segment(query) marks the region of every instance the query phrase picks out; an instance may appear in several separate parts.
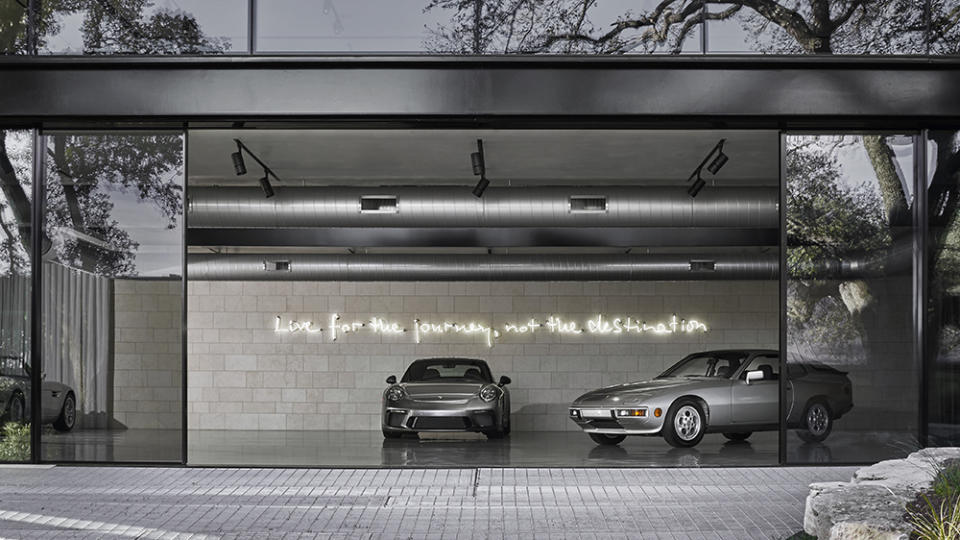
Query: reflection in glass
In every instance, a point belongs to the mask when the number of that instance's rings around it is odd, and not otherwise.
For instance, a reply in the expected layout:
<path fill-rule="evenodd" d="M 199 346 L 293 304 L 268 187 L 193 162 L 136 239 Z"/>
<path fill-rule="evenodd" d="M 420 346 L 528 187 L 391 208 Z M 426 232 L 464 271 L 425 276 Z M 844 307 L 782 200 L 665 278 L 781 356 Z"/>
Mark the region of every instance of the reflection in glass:
<path fill-rule="evenodd" d="M 46 203 L 45 232 L 51 244 L 43 266 L 43 366 L 45 382 L 64 385 L 51 390 L 48 415 L 62 417 L 70 408 L 62 396 L 74 395 L 75 424 L 42 434 L 44 460 L 147 461 L 180 461 L 181 363 L 183 163 L 182 135 L 138 133 L 91 134 L 50 133 L 47 137 Z"/>
<path fill-rule="evenodd" d="M 811 7 L 813 3 L 796 1 L 783 3 L 790 9 L 763 15 L 739 2 L 709 7 L 707 51 L 711 53 L 725 53 L 756 52 L 770 54 L 848 54 L 881 55 L 924 54 L 926 48 L 924 3 L 905 0 L 882 0 L 878 2 L 831 2 L 829 13 L 819 13 Z"/>
<path fill-rule="evenodd" d="M 678 24 L 661 30 L 650 27 L 626 28 L 608 37 L 603 37 L 617 19 L 654 9 L 660 0 L 612 0 L 584 3 L 556 0 L 541 2 L 527 2 L 523 0 L 465 2 L 457 0 L 396 0 L 389 2 L 373 0 L 275 0 L 257 4 L 257 51 L 262 52 L 425 52 L 437 54 L 611 54 L 700 51 L 699 24 L 695 21 L 688 25 Z"/>
<path fill-rule="evenodd" d="M 788 368 L 788 391 L 821 372 L 844 372 L 852 385 L 852 409 L 844 415 L 830 399 L 811 398 L 787 403 L 792 417 L 798 418 L 789 428 L 806 429 L 814 428 L 832 430 L 831 438 L 822 443 L 788 435 L 788 461 L 804 461 L 803 444 L 826 444 L 833 459 L 840 461 L 874 460 L 903 454 L 917 445 L 920 365 L 914 360 L 912 310 L 912 264 L 913 142 L 910 136 L 844 135 L 836 136 L 788 136 L 786 152 L 788 278 L 787 307 L 787 362 L 804 364 L 804 369 Z"/>
<path fill-rule="evenodd" d="M 28 461 L 30 457 L 30 351 L 31 275 L 30 235 L 32 187 L 33 132 L 26 130 L 0 130 L 0 223 L 0 461 Z"/>
<path fill-rule="evenodd" d="M 115 54 L 168 55 L 175 54 L 220 54 L 247 50 L 248 11 L 247 0 L 157 0 L 149 2 L 134 0 L 99 0 L 95 1 L 64 1 L 54 2 L 43 10 L 38 34 L 40 54 L 86 54 L 90 55 Z"/>
<path fill-rule="evenodd" d="M 928 323 L 930 367 L 929 384 L 929 445 L 960 445 L 960 216 L 958 212 L 957 196 L 960 191 L 960 133 L 953 131 L 932 131 L 927 142 L 928 154 L 931 158 L 928 199 L 929 276 Z"/>
<path fill-rule="evenodd" d="M 929 33 L 929 53 L 935 55 L 955 55 L 960 54 L 960 0 L 930 0 Z"/>
<path fill-rule="evenodd" d="M 0 0 L 0 54 L 24 54 L 28 53 L 27 34 L 27 3 L 15 0 Z"/>

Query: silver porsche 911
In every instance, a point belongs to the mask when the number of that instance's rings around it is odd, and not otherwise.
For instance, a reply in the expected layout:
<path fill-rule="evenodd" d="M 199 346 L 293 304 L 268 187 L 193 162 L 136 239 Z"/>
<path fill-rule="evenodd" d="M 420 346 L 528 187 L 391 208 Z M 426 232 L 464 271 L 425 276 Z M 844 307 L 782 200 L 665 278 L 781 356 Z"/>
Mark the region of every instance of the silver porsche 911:
<path fill-rule="evenodd" d="M 745 440 L 755 431 L 778 430 L 780 354 L 774 350 L 720 350 L 694 353 L 683 359 L 652 380 L 622 384 L 591 391 L 577 398 L 570 407 L 569 416 L 598 444 L 617 445 L 629 435 L 660 435 L 674 447 L 692 447 L 699 443 L 706 433 L 721 433 L 730 440 Z M 787 428 L 798 428 L 798 435 L 807 442 L 822 442 L 830 433 L 833 423 L 853 407 L 851 382 L 845 373 L 825 365 L 812 363 L 792 364 L 788 365 L 787 392 Z"/>
<path fill-rule="evenodd" d="M 510 396 L 505 386 L 511 382 L 509 377 L 501 376 L 498 382 L 494 383 L 489 367 L 484 360 L 461 358 L 435 358 L 416 360 L 409 366 L 398 383 L 394 375 L 387 378 L 388 387 L 383 394 L 382 429 L 385 438 L 395 438 L 424 431 L 465 431 L 482 432 L 490 438 L 501 438 L 510 432 Z"/>

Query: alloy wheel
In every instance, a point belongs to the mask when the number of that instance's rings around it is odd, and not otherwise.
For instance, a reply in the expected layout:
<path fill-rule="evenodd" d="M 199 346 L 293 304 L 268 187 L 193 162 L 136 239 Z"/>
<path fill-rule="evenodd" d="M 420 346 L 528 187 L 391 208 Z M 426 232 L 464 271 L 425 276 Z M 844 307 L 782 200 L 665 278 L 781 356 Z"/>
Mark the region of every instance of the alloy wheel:
<path fill-rule="evenodd" d="M 699 434 L 701 427 L 701 420 L 699 411 L 691 405 L 687 404 L 679 408 L 674 418 L 674 426 L 677 436 L 684 441 L 689 441 L 695 439 Z"/>

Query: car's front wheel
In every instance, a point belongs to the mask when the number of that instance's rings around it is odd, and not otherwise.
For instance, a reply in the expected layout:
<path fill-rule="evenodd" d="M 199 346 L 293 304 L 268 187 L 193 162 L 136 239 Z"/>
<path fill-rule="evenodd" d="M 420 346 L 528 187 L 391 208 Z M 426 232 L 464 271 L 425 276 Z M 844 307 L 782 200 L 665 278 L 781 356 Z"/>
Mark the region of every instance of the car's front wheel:
<path fill-rule="evenodd" d="M 59 417 L 53 422 L 54 429 L 60 432 L 69 432 L 74 428 L 76 421 L 76 401 L 73 394 L 67 394 L 64 400 Z"/>
<path fill-rule="evenodd" d="M 26 421 L 25 407 L 25 403 L 22 395 L 18 393 L 11 397 L 7 407 L 6 422 L 23 423 Z"/>
<path fill-rule="evenodd" d="M 666 416 L 662 433 L 664 438 L 673 447 L 692 447 L 697 445 L 703 438 L 706 428 L 705 414 L 699 403 L 692 399 L 680 399 L 672 405 Z"/>
<path fill-rule="evenodd" d="M 726 432 L 722 435 L 729 440 L 734 441 L 744 441 L 748 439 L 752 434 L 752 432 Z"/>
<path fill-rule="evenodd" d="M 814 401 L 808 405 L 803 418 L 803 429 L 797 431 L 798 436 L 804 441 L 812 443 L 824 441 L 829 435 L 832 430 L 832 423 L 833 421 L 830 409 L 823 401 Z"/>
<path fill-rule="evenodd" d="M 626 435 L 615 435 L 596 433 L 590 433 L 589 435 L 592 440 L 596 443 L 601 445 L 610 446 L 617 445 L 622 442 L 626 439 Z"/>

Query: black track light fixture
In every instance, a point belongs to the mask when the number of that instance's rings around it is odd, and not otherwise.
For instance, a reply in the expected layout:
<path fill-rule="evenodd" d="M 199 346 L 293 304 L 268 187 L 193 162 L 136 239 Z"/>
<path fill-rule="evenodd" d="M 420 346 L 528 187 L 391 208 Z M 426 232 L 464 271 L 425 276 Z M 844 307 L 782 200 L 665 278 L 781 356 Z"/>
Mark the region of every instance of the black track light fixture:
<path fill-rule="evenodd" d="M 480 179 L 472 191 L 473 195 L 478 198 L 482 197 L 490 182 L 486 177 L 485 162 L 482 139 L 477 139 L 477 145 L 478 151 L 471 154 L 471 161 L 473 174 L 480 177 Z"/>
<path fill-rule="evenodd" d="M 688 196 L 695 198 L 706 184 L 706 182 L 698 175 L 695 181 L 687 190 Z"/>
<path fill-rule="evenodd" d="M 231 154 L 231 156 L 237 177 L 238 176 L 246 175 L 247 171 L 245 164 L 242 154 L 242 144 L 239 140 L 235 140 L 237 145 L 237 151 Z"/>
<path fill-rule="evenodd" d="M 275 193 L 268 177 L 272 176 L 277 182 L 282 180 L 239 139 L 233 139 L 237 145 L 237 151 L 231 155 L 235 170 L 238 176 L 246 174 L 247 170 L 244 162 L 242 153 L 245 152 L 259 164 L 263 170 L 263 175 L 258 181 L 260 186 L 264 193 L 266 198 L 274 197 Z"/>
<path fill-rule="evenodd" d="M 274 197 L 275 193 L 269 180 L 267 176 L 264 176 L 259 179 L 260 186 L 264 193 L 266 198 Z"/>
<path fill-rule="evenodd" d="M 712 174 L 716 175 L 725 164 L 729 161 L 729 157 L 723 153 L 723 147 L 726 139 L 721 139 L 710 151 L 700 164 L 694 170 L 688 178 L 687 182 L 695 181 L 687 190 L 688 195 L 695 198 L 707 183 L 702 179 L 701 174 L 704 167 Z"/>
<path fill-rule="evenodd" d="M 715 148 L 717 155 L 707 166 L 707 170 L 712 174 L 716 175 L 723 166 L 729 161 L 729 157 L 722 151 L 724 140 L 721 140 Z"/>

